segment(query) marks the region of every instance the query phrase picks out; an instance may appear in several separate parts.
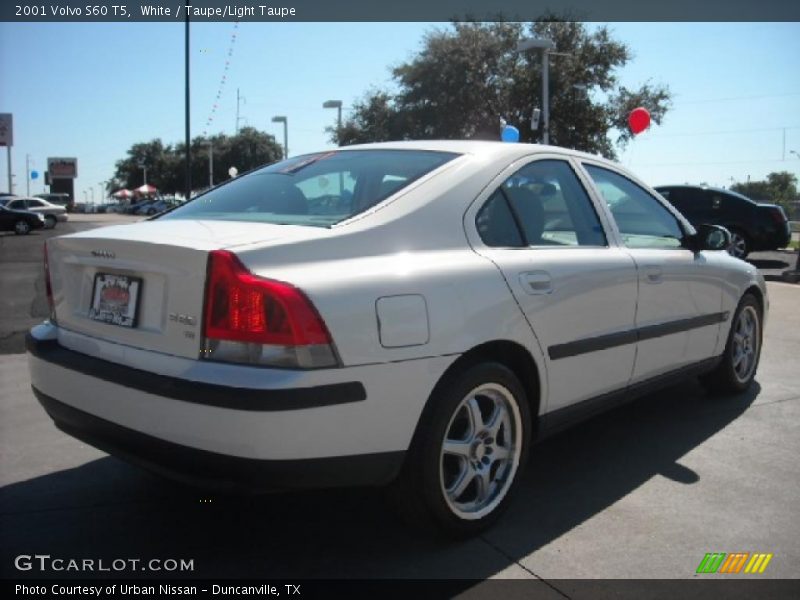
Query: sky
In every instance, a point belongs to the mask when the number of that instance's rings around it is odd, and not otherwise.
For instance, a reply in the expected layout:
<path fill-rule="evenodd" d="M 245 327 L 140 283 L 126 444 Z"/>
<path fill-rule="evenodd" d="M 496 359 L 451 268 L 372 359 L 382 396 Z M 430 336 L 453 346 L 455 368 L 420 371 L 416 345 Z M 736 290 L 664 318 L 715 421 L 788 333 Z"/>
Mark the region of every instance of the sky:
<path fill-rule="evenodd" d="M 663 123 L 637 136 L 619 156 L 620 162 L 650 184 L 703 183 L 727 187 L 734 182 L 763 179 L 770 171 L 789 171 L 800 176 L 800 143 L 800 23 L 609 23 L 615 38 L 631 47 L 634 58 L 616 73 L 623 85 L 634 88 L 647 81 L 668 85 L 674 102 Z M 184 46 L 183 23 L 0 23 L 0 113 L 13 112 L 15 145 L 12 150 L 15 193 L 26 192 L 26 156 L 33 170 L 43 173 L 49 156 L 77 156 L 76 200 L 100 200 L 100 183 L 114 175 L 114 166 L 132 144 L 158 138 L 169 144 L 184 140 Z M 240 94 L 240 123 L 271 133 L 282 143 L 283 125 L 270 122 L 276 114 L 288 117 L 290 156 L 333 147 L 324 128 L 335 123 L 336 111 L 321 108 L 325 100 L 343 100 L 345 110 L 372 88 L 392 88 L 390 68 L 411 58 L 422 46 L 424 34 L 442 23 L 245 23 L 193 23 L 191 31 L 191 136 L 235 132 L 237 87 Z M 5 149 L 0 150 L 0 190 L 8 191 Z M 31 194 L 45 191 L 41 176 L 30 184 Z M 219 105 L 209 128 L 205 128 L 215 102 Z"/>

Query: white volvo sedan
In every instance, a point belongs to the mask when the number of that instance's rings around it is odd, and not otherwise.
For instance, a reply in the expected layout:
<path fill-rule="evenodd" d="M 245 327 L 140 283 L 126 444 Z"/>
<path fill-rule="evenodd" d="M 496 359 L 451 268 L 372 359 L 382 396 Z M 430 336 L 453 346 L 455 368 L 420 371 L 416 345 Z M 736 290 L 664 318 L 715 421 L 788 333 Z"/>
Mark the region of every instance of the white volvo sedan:
<path fill-rule="evenodd" d="M 433 141 L 371 144 L 291 158 L 238 177 L 169 212 L 144 222 L 87 231 L 48 240 L 45 255 L 51 318 L 31 331 L 27 341 L 33 392 L 60 429 L 99 448 L 160 473 L 202 485 L 256 489 L 387 484 L 406 510 L 453 534 L 469 535 L 489 525 L 508 503 L 534 441 L 581 418 L 684 377 L 700 375 L 711 391 L 733 393 L 747 389 L 755 376 L 768 304 L 764 282 L 753 266 L 727 255 L 728 231 L 711 225 L 694 228 L 653 190 L 618 165 L 591 155 L 548 146 L 483 142 Z"/>

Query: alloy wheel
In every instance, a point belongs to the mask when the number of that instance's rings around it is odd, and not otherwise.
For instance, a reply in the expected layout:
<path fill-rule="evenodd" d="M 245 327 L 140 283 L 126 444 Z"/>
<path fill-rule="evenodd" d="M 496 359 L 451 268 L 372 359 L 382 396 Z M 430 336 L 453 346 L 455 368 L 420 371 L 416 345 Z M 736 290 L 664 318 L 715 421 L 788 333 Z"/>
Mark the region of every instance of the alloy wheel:
<path fill-rule="evenodd" d="M 521 450 L 522 420 L 516 398 L 506 387 L 494 383 L 484 383 L 468 393 L 459 404 L 450 420 L 441 446 L 439 470 L 441 488 L 446 502 L 451 511 L 462 519 L 471 520 L 479 519 L 493 511 L 502 501 L 512 484 L 519 464 Z"/>
<path fill-rule="evenodd" d="M 732 355 L 732 360 L 734 375 L 739 382 L 744 383 L 751 377 L 757 362 L 760 341 L 759 322 L 758 316 L 753 306 L 745 306 L 739 315 L 734 327 Z"/>

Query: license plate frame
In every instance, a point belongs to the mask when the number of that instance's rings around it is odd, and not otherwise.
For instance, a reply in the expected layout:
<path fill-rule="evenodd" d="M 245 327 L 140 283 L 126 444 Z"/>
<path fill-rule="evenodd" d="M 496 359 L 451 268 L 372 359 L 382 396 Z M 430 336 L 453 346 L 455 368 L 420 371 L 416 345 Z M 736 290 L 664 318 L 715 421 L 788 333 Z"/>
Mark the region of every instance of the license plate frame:
<path fill-rule="evenodd" d="M 142 278 L 134 276 L 103 272 L 97 272 L 94 277 L 91 300 L 88 315 L 90 319 L 122 327 L 131 328 L 137 327 L 138 323 L 139 301 L 143 284 Z"/>

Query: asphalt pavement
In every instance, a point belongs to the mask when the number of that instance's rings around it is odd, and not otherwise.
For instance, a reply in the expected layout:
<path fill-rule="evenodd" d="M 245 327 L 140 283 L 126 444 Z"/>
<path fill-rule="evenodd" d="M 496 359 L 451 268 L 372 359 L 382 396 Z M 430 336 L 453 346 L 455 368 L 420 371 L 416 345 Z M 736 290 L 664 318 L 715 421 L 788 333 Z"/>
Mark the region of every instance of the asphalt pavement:
<path fill-rule="evenodd" d="M 797 434 L 800 406 L 798 369 L 800 349 L 800 286 L 777 282 L 768 283 L 771 305 L 757 383 L 746 395 L 708 398 L 696 382 L 687 382 L 598 417 L 534 447 L 519 493 L 501 521 L 490 532 L 469 541 L 449 542 L 410 530 L 397 520 L 381 490 L 333 490 L 249 497 L 212 496 L 154 477 L 58 432 L 32 396 L 21 341 L 24 330 L 44 317 L 41 289 L 41 241 L 54 232 L 41 232 L 28 238 L 0 237 L 0 461 L 0 577 L 26 577 L 12 566 L 16 555 L 38 553 L 67 558 L 169 558 L 194 560 L 194 571 L 179 575 L 193 577 L 534 579 L 537 586 L 554 597 L 591 597 L 568 583 L 575 578 L 696 578 L 698 564 L 708 552 L 766 552 L 774 555 L 764 574 L 714 577 L 797 578 L 800 572 L 800 438 Z M 79 215 L 55 234 L 124 218 L 112 215 Z M 778 274 L 796 256 L 787 252 L 752 256 Z M 126 573 L 128 576 L 158 577 L 160 573 Z"/>

